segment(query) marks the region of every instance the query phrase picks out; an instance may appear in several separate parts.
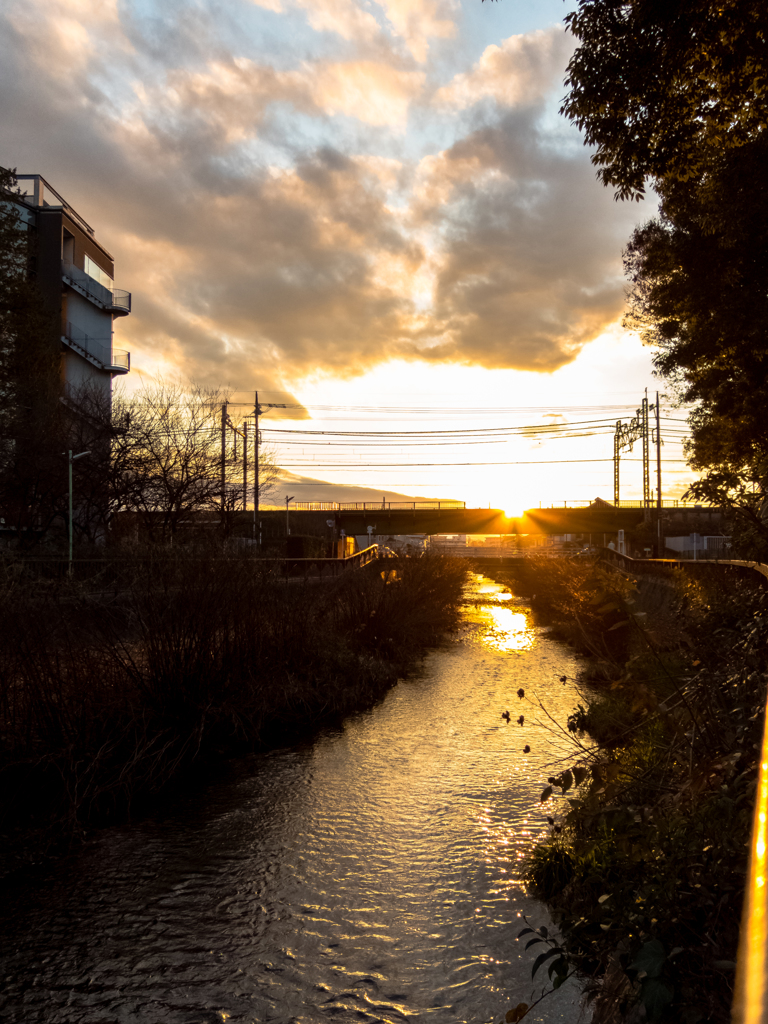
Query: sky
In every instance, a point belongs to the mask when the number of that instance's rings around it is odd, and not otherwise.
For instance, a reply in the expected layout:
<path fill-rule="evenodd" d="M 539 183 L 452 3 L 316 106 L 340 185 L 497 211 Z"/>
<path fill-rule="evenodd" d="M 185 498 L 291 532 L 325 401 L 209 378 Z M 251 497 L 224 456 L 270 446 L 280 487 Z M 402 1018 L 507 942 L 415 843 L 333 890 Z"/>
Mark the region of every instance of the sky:
<path fill-rule="evenodd" d="M 298 477 L 512 509 L 613 495 L 612 423 L 632 416 L 644 393 L 664 386 L 652 376 L 651 353 L 620 327 L 626 292 L 620 254 L 634 226 L 654 215 L 653 203 L 621 204 L 598 181 L 579 133 L 558 114 L 566 65 L 574 44 L 561 23 L 573 0 L 226 0 L 4 0 L 0 20 L 0 164 L 44 176 L 96 230 L 96 236 L 116 257 L 116 284 L 133 292 L 133 313 L 116 324 L 115 347 L 131 350 L 130 390 L 161 374 L 230 389 L 243 414 L 254 390 L 273 408 L 261 423 L 281 465 Z M 664 496 L 678 497 L 691 477 L 681 460 L 682 412 L 666 404 L 663 431 Z M 637 445 L 622 467 L 622 499 L 641 496 Z M 509 427 L 508 437 L 465 433 Z M 550 437 L 518 428 L 554 425 Z"/>

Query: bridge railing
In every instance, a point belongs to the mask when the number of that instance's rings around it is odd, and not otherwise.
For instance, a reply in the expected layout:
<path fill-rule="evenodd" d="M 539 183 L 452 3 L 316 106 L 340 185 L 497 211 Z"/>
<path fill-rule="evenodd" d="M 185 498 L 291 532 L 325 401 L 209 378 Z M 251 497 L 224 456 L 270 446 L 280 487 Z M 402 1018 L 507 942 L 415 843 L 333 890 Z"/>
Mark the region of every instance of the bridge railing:
<path fill-rule="evenodd" d="M 291 510 L 304 511 L 379 511 L 402 510 L 417 510 L 466 509 L 466 502 L 437 500 L 438 501 L 386 502 L 296 502 L 291 505 Z"/>
<path fill-rule="evenodd" d="M 652 510 L 658 508 L 655 499 L 647 504 L 642 499 L 620 500 L 619 502 L 603 500 L 598 502 L 581 499 L 574 500 L 565 500 L 548 505 L 540 504 L 539 510 L 567 508 L 572 509 L 586 509 L 590 508 L 599 509 L 617 508 L 622 509 L 641 509 L 648 508 Z M 706 504 L 684 501 L 680 499 L 664 499 L 661 504 L 663 509 L 678 508 L 693 511 L 700 510 L 705 511 L 718 507 Z M 528 511 L 536 511 L 534 508 Z"/>

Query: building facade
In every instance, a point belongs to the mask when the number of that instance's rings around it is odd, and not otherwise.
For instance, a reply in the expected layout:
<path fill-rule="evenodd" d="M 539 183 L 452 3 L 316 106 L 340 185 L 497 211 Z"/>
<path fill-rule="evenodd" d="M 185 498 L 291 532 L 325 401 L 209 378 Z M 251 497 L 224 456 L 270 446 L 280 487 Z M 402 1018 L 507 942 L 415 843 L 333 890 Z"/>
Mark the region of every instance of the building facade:
<path fill-rule="evenodd" d="M 65 391 L 73 396 L 85 389 L 92 389 L 109 401 L 113 377 L 125 374 L 130 371 L 130 353 L 114 346 L 114 322 L 131 312 L 131 293 L 114 287 L 114 260 L 106 248 L 96 240 L 94 230 L 39 174 L 17 174 L 24 220 L 35 231 L 34 264 L 32 270 L 36 282 L 48 304 L 61 315 L 61 371 Z"/>

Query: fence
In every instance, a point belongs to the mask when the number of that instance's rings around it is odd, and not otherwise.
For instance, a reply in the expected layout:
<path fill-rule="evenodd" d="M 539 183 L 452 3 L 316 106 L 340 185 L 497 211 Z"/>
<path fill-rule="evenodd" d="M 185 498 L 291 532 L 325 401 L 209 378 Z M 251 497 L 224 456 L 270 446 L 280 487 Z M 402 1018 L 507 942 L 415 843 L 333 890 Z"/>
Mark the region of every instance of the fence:
<path fill-rule="evenodd" d="M 128 583 L 132 572 L 138 564 L 148 568 L 163 561 L 162 557 L 144 556 L 134 557 L 129 554 L 125 557 L 73 559 L 72 566 L 66 558 L 0 556 L 0 573 L 18 577 L 24 575 L 39 579 L 62 579 L 69 575 L 80 581 L 99 579 L 110 585 Z M 394 557 L 392 551 L 374 544 L 365 549 L 343 558 L 307 558 L 261 557 L 256 551 L 214 558 L 200 558 L 201 562 L 225 565 L 246 558 L 253 563 L 254 571 L 271 576 L 312 578 L 335 577 L 349 570 L 359 569 L 378 558 Z M 182 559 L 194 561 L 195 557 L 184 554 Z"/>
<path fill-rule="evenodd" d="M 429 501 L 395 502 L 381 501 L 383 502 L 295 502 L 290 506 L 291 510 L 304 511 L 374 511 L 405 510 L 466 509 L 466 503 L 458 501 Z"/>

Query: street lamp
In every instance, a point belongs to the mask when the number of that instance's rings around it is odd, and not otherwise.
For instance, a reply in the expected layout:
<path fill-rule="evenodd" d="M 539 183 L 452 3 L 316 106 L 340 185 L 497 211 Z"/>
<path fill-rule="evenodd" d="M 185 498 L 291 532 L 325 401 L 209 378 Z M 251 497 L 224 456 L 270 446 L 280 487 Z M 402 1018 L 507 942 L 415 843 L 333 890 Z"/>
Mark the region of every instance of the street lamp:
<path fill-rule="evenodd" d="M 67 452 L 68 457 L 68 535 L 69 547 L 68 570 L 70 576 L 73 570 L 73 466 L 73 462 L 80 458 L 89 455 L 91 451 L 87 451 L 74 455 L 71 449 Z"/>
<path fill-rule="evenodd" d="M 285 500 L 286 504 L 286 528 L 287 536 L 290 536 L 289 517 L 289 502 L 294 499 L 295 496 L 286 496 Z"/>

